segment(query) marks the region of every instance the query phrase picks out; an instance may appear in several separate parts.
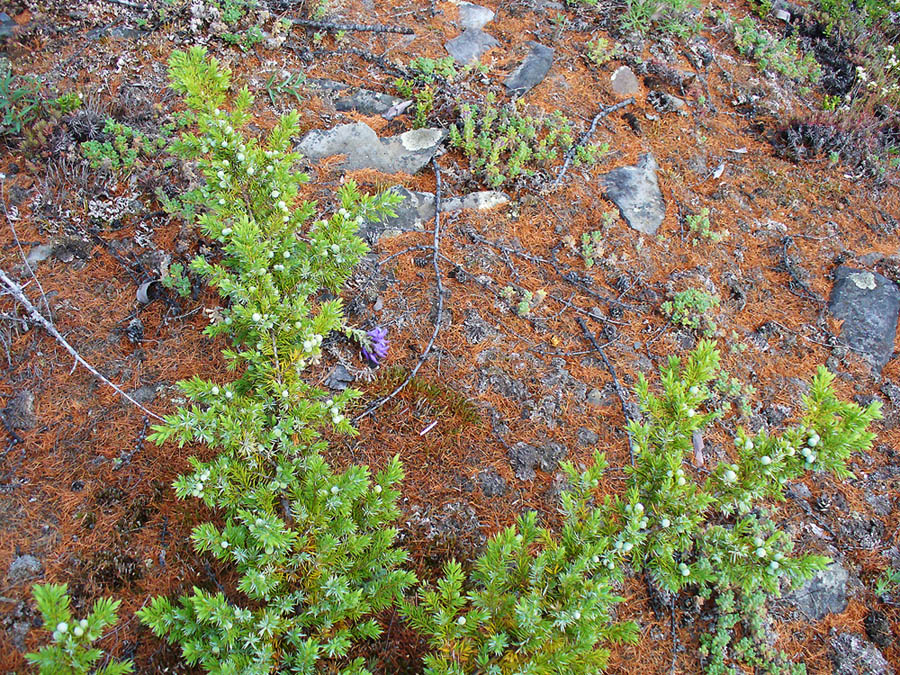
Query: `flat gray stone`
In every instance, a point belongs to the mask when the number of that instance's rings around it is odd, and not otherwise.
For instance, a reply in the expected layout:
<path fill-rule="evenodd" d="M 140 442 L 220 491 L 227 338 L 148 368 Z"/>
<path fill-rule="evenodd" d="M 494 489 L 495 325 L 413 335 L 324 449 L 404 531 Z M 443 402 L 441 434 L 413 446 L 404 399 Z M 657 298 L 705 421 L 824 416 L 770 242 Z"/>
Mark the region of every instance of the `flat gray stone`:
<path fill-rule="evenodd" d="M 640 85 L 633 71 L 627 66 L 621 66 L 613 72 L 610 79 L 613 92 L 620 96 L 630 96 L 636 94 L 640 91 Z"/>
<path fill-rule="evenodd" d="M 459 63 L 465 65 L 479 62 L 484 53 L 500 44 L 493 36 L 479 29 L 470 28 L 465 30 L 458 36 L 445 44 L 445 50 Z"/>
<path fill-rule="evenodd" d="M 339 98 L 335 100 L 335 108 L 339 111 L 355 111 L 365 115 L 383 115 L 402 103 L 404 99 L 384 93 L 366 89 L 357 89 L 350 94 Z"/>
<path fill-rule="evenodd" d="M 26 257 L 26 261 L 29 266 L 33 266 L 50 258 L 54 251 L 54 245 L 50 244 L 41 244 L 31 248 Z"/>
<path fill-rule="evenodd" d="M 848 600 L 847 585 L 850 577 L 846 569 L 838 563 L 833 563 L 804 584 L 802 587 L 791 593 L 788 597 L 809 620 L 816 621 L 820 620 L 830 613 L 841 613 L 847 608 Z"/>
<path fill-rule="evenodd" d="M 425 223 L 434 218 L 435 206 L 435 199 L 432 193 L 413 191 L 401 186 L 395 186 L 389 189 L 404 198 L 394 209 L 396 215 L 380 221 L 365 221 L 358 232 L 360 237 L 372 244 L 376 243 L 382 236 L 396 235 L 412 231 L 423 231 Z"/>
<path fill-rule="evenodd" d="M 348 170 L 369 168 L 388 173 L 404 172 L 412 175 L 430 162 L 447 131 L 441 129 L 429 128 L 412 130 L 399 135 L 382 139 L 366 124 L 359 122 L 337 126 L 328 130 L 312 130 L 299 143 L 296 149 L 313 162 L 333 155 L 347 155 L 342 167 Z"/>
<path fill-rule="evenodd" d="M 682 112 L 686 106 L 686 102 L 682 99 L 662 91 L 652 90 L 648 94 L 647 99 L 659 113 L 678 112 Z"/>
<path fill-rule="evenodd" d="M 861 635 L 857 633 L 833 631 L 830 637 L 831 657 L 834 664 L 833 675 L 894 675 L 894 670 L 881 652 Z"/>
<path fill-rule="evenodd" d="M 482 210 L 486 210 L 500 206 L 509 202 L 509 197 L 505 193 L 497 191 L 479 191 L 467 194 L 463 197 L 451 198 L 446 200 L 442 200 L 442 212 L 450 212 L 465 209 Z"/>
<path fill-rule="evenodd" d="M 43 570 L 42 565 L 38 559 L 34 556 L 26 553 L 15 558 L 10 565 L 7 576 L 9 583 L 14 585 L 31 579 L 41 574 Z"/>
<path fill-rule="evenodd" d="M 482 6 L 467 2 L 463 2 L 458 5 L 459 19 L 458 24 L 461 28 L 466 29 L 480 30 L 495 17 L 495 13 L 491 10 Z"/>
<path fill-rule="evenodd" d="M 373 245 L 382 237 L 395 236 L 407 232 L 424 230 L 425 224 L 434 218 L 435 208 L 435 195 L 427 192 L 415 192 L 401 186 L 395 186 L 390 189 L 404 198 L 395 209 L 396 216 L 379 221 L 367 221 L 361 226 L 358 235 Z M 505 193 L 493 191 L 473 192 L 462 197 L 441 200 L 441 212 L 453 212 L 466 209 L 485 210 L 507 203 L 510 199 Z"/>
<path fill-rule="evenodd" d="M 325 381 L 325 386 L 330 389 L 336 391 L 344 391 L 353 381 L 353 377 L 343 364 L 337 364 L 328 375 Z"/>
<path fill-rule="evenodd" d="M 840 337 L 850 348 L 866 357 L 879 373 L 891 358 L 900 309 L 900 291 L 894 283 L 880 274 L 840 265 L 835 272 L 835 281 L 829 301 L 829 309 L 834 316 L 843 320 Z"/>
<path fill-rule="evenodd" d="M 658 166 L 652 154 L 643 154 L 637 165 L 621 167 L 601 176 L 600 181 L 608 198 L 616 204 L 621 215 L 632 229 L 650 235 L 655 235 L 665 216 L 665 203 L 660 190 L 656 173 Z"/>
<path fill-rule="evenodd" d="M 342 112 L 355 111 L 365 115 L 383 115 L 401 104 L 403 99 L 385 93 L 363 88 L 354 88 L 343 83 L 331 80 L 318 78 L 308 81 L 309 85 L 319 90 L 334 101 L 335 109 Z"/>
<path fill-rule="evenodd" d="M 544 80 L 550 69 L 553 60 L 554 50 L 536 42 L 528 42 L 531 51 L 521 64 L 507 77 L 504 83 L 509 93 L 516 96 L 522 96 Z"/>

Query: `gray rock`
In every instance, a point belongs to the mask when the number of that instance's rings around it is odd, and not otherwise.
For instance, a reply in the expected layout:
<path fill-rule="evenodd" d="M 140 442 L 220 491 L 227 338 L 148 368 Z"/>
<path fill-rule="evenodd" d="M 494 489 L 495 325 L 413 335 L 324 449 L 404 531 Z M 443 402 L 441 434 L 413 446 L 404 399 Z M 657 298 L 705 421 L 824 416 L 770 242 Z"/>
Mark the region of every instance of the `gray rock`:
<path fill-rule="evenodd" d="M 664 218 L 666 209 L 656 173 L 658 166 L 652 154 L 647 153 L 641 156 L 637 165 L 621 167 L 601 176 L 600 181 L 609 199 L 615 203 L 627 224 L 635 230 L 650 235 L 655 235 Z"/>
<path fill-rule="evenodd" d="M 337 364 L 327 376 L 325 382 L 325 386 L 330 389 L 336 391 L 344 391 L 353 381 L 353 377 L 345 367 L 341 364 Z"/>
<path fill-rule="evenodd" d="M 15 22 L 6 12 L 0 12 L 0 40 L 10 36 L 14 33 L 16 26 Z"/>
<path fill-rule="evenodd" d="M 464 209 L 483 210 L 488 210 L 507 203 L 510 201 L 509 196 L 502 192 L 496 191 L 480 191 L 467 194 L 463 197 L 459 197 L 442 200 L 442 212 L 450 212 Z"/>
<path fill-rule="evenodd" d="M 790 594 L 787 598 L 795 604 L 806 617 L 814 621 L 818 621 L 830 613 L 841 613 L 846 609 L 848 602 L 847 586 L 849 579 L 849 574 L 845 568 L 838 563 L 834 563 L 815 576 L 800 588 Z"/>
<path fill-rule="evenodd" d="M 26 258 L 28 265 L 33 267 L 33 266 L 50 258 L 54 251 L 55 247 L 53 244 L 41 244 L 31 248 Z"/>
<path fill-rule="evenodd" d="M 369 168 L 389 173 L 405 172 L 412 175 L 426 165 L 433 157 L 446 133 L 443 129 L 429 128 L 412 130 L 399 135 L 382 139 L 366 124 L 360 122 L 338 126 L 328 130 L 314 130 L 305 135 L 296 148 L 312 162 L 335 155 L 347 155 L 342 167 L 348 170 Z"/>
<path fill-rule="evenodd" d="M 403 102 L 403 99 L 380 92 L 363 88 L 355 88 L 340 82 L 323 78 L 312 78 L 307 83 L 310 87 L 314 87 L 334 101 L 335 108 L 340 112 L 355 111 L 367 115 L 383 115 Z"/>
<path fill-rule="evenodd" d="M 339 111 L 355 111 L 365 115 L 383 115 L 403 102 L 403 99 L 385 93 L 367 89 L 357 89 L 352 93 L 335 100 L 335 108 Z"/>
<path fill-rule="evenodd" d="M 379 238 L 411 231 L 422 231 L 425 224 L 434 218 L 435 206 L 435 198 L 432 193 L 411 191 L 401 186 L 396 186 L 390 189 L 402 196 L 403 200 L 395 209 L 396 215 L 380 222 L 370 221 L 365 222 L 359 232 L 361 237 L 374 244 Z M 471 193 L 467 196 L 442 200 L 441 212 L 451 212 L 465 209 L 486 210 L 509 202 L 509 197 L 502 192 L 485 191 Z"/>
<path fill-rule="evenodd" d="M 686 102 L 682 99 L 662 91 L 653 90 L 648 93 L 647 99 L 659 113 L 676 112 L 681 112 L 686 106 Z"/>
<path fill-rule="evenodd" d="M 900 307 L 900 291 L 895 284 L 878 273 L 842 266 L 835 271 L 835 281 L 829 301 L 829 309 L 833 315 L 842 320 L 841 338 L 849 347 L 865 356 L 878 372 L 891 360 Z"/>
<path fill-rule="evenodd" d="M 37 424 L 37 420 L 34 408 L 34 396 L 32 392 L 26 389 L 19 392 L 9 401 L 7 406 L 1 411 L 6 421 L 12 428 L 20 430 L 32 430 Z"/>
<path fill-rule="evenodd" d="M 506 480 L 493 469 L 487 469 L 478 473 L 478 481 L 485 496 L 488 497 L 502 496 L 506 494 L 507 490 L 507 485 Z"/>
<path fill-rule="evenodd" d="M 461 2 L 458 7 L 459 17 L 459 26 L 464 29 L 480 30 L 495 17 L 495 13 L 491 9 L 467 2 Z"/>
<path fill-rule="evenodd" d="M 435 199 L 433 194 L 424 192 L 415 192 L 401 186 L 395 186 L 390 189 L 404 198 L 394 209 L 396 216 L 386 218 L 382 221 L 365 221 L 359 230 L 359 236 L 370 243 L 374 244 L 383 236 L 397 235 L 406 232 L 424 230 L 424 224 L 434 218 L 435 206 Z"/>
<path fill-rule="evenodd" d="M 640 85 L 633 71 L 627 66 L 621 66 L 613 72 L 610 79 L 613 92 L 620 96 L 630 96 L 636 94 L 640 91 Z"/>
<path fill-rule="evenodd" d="M 593 388 L 587 395 L 586 399 L 589 404 L 596 407 L 600 407 L 604 405 L 605 398 L 601 390 L 597 388 Z"/>
<path fill-rule="evenodd" d="M 883 655 L 878 649 L 859 634 L 848 632 L 839 632 L 833 631 L 830 637 L 831 657 L 834 664 L 834 675 L 894 675 L 894 671 Z"/>
<path fill-rule="evenodd" d="M 580 427 L 576 433 L 576 440 L 581 447 L 589 447 L 595 445 L 599 440 L 599 435 L 595 432 L 585 427 Z"/>
<path fill-rule="evenodd" d="M 31 579 L 41 574 L 43 570 L 42 565 L 38 559 L 34 556 L 26 553 L 15 558 L 10 565 L 7 577 L 10 584 L 14 585 Z"/>
<path fill-rule="evenodd" d="M 543 80 L 549 71 L 552 64 L 554 53 L 553 49 L 535 42 L 528 42 L 531 51 L 521 64 L 507 77 L 504 83 L 510 95 L 521 96 L 528 92 Z"/>
<path fill-rule="evenodd" d="M 94 40 L 100 40 L 104 38 L 121 39 L 136 39 L 148 34 L 148 32 L 141 30 L 120 26 L 106 26 L 92 29 L 86 33 L 86 38 Z"/>
<path fill-rule="evenodd" d="M 448 53 L 459 63 L 465 65 L 479 62 L 484 53 L 500 44 L 493 36 L 479 29 L 466 29 L 461 34 L 444 45 Z"/>

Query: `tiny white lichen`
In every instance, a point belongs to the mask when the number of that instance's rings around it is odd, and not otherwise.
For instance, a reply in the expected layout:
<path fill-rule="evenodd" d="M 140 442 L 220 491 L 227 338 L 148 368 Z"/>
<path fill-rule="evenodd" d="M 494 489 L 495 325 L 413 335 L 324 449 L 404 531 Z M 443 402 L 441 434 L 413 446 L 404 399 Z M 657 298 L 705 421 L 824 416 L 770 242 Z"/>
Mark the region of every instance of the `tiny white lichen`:
<path fill-rule="evenodd" d="M 861 289 L 874 290 L 876 287 L 876 283 L 874 275 L 871 272 L 865 271 L 850 274 L 849 277 L 857 287 Z"/>

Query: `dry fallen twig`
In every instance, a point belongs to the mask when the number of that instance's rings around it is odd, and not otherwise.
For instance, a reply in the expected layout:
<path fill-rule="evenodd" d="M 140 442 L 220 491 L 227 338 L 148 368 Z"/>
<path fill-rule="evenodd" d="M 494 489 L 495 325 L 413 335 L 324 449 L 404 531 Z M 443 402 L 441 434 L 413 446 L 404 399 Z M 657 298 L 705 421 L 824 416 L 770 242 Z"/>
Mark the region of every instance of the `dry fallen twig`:
<path fill-rule="evenodd" d="M 567 152 L 564 159 L 564 163 L 560 171 L 550 187 L 552 188 L 558 186 L 567 171 L 578 148 L 586 144 L 595 131 L 597 123 L 603 118 L 616 111 L 624 108 L 634 103 L 635 99 L 631 97 L 614 105 L 604 109 L 595 115 L 589 128 L 581 137 Z"/>
<path fill-rule="evenodd" d="M 407 27 L 393 25 L 371 24 L 342 23 L 303 19 L 291 19 L 293 24 L 308 28 L 333 32 L 338 32 L 342 31 L 353 32 L 396 33 L 409 35 L 414 34 L 413 30 Z"/>
<path fill-rule="evenodd" d="M 81 365 L 96 377 L 149 416 L 158 421 L 164 421 L 162 417 L 149 410 L 130 396 L 117 385 L 110 381 L 85 360 L 80 355 L 65 339 L 59 332 L 50 320 L 44 317 L 30 301 L 21 287 L 8 276 L 4 270 L 0 269 L 0 281 L 13 298 L 24 307 L 33 321 L 40 325 L 66 349 L 73 357 L 77 364 Z"/>
<path fill-rule="evenodd" d="M 436 277 L 437 308 L 434 329 L 429 341 L 415 366 L 400 385 L 388 395 L 371 406 L 354 419 L 358 421 L 371 414 L 399 394 L 417 374 L 427 358 L 433 346 L 440 329 L 443 312 L 443 298 L 444 292 L 439 264 L 440 252 L 439 248 L 440 242 L 440 228 L 441 198 L 442 186 L 440 170 L 435 158 L 431 158 L 436 179 L 435 202 L 435 222 L 432 249 L 432 262 Z"/>
<path fill-rule="evenodd" d="M 627 423 L 633 420 L 626 403 L 625 392 L 618 379 L 614 368 L 605 353 L 602 347 L 588 328 L 585 321 L 580 316 L 576 316 L 575 318 L 585 336 L 594 348 L 600 355 L 608 371 L 612 377 L 615 390 L 620 401 L 624 417 Z M 632 466 L 634 463 L 634 451 L 633 442 L 630 433 L 625 430 L 628 437 L 630 458 Z"/>

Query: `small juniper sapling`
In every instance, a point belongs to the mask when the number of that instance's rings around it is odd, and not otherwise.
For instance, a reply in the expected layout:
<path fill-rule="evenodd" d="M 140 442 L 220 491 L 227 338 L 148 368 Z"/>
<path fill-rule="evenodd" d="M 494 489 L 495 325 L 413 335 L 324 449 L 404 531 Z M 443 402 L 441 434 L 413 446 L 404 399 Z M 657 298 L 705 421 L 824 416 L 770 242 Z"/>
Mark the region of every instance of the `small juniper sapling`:
<path fill-rule="evenodd" d="M 392 193 L 364 196 L 350 180 L 338 191 L 339 207 L 329 217 L 314 220 L 316 205 L 298 200 L 300 186 L 308 178 L 295 170 L 300 157 L 291 151 L 292 139 L 300 132 L 297 112 L 284 115 L 265 139 L 245 136 L 253 98 L 244 88 L 227 111 L 230 73 L 198 47 L 186 52 L 173 52 L 169 72 L 175 89 L 185 95 L 197 131 L 185 131 L 171 148 L 182 159 L 194 162 L 205 181 L 192 195 L 197 225 L 220 246 L 221 257 L 195 258 L 190 270 L 216 288 L 227 304 L 215 312 L 206 335 L 227 337 L 232 345 L 222 352 L 238 379 L 223 384 L 196 377 L 178 384 L 192 403 L 167 416 L 151 437 L 155 442 L 204 443 L 221 453 L 211 461 L 190 460 L 194 471 L 178 478 L 174 485 L 179 499 L 198 498 L 217 511 L 219 522 L 198 524 L 191 535 L 196 550 L 236 569 L 236 587 L 217 595 L 199 588 L 176 602 L 158 596 L 137 615 L 158 636 L 180 645 L 185 662 L 214 673 L 268 674 L 278 672 L 312 675 L 323 672 L 359 675 L 366 672 L 362 660 L 348 657 L 355 642 L 377 636 L 381 628 L 373 616 L 396 601 L 415 578 L 402 568 L 408 554 L 395 545 L 398 490 L 403 468 L 396 459 L 374 477 L 365 465 L 334 472 L 323 457 L 322 427 L 345 433 L 356 432 L 341 410 L 358 392 L 327 393 L 306 380 L 306 369 L 321 358 L 323 339 L 335 330 L 358 336 L 362 331 L 344 326 L 341 299 L 318 300 L 322 288 L 338 294 L 367 248 L 356 234 L 362 221 L 389 215 L 398 198 Z M 380 355 L 387 344 L 380 334 L 372 354 Z"/>
<path fill-rule="evenodd" d="M 580 475 L 571 464 L 563 464 L 571 485 L 560 497 L 565 524 L 558 535 L 538 525 L 535 512 L 526 512 L 510 527 L 493 537 L 467 574 L 457 561 L 446 564 L 443 577 L 434 588 L 422 588 L 415 602 L 404 602 L 400 609 L 411 625 L 426 636 L 433 650 L 425 659 L 426 675 L 503 675 L 507 673 L 564 673 L 572 675 L 595 675 L 604 669 L 609 655 L 608 644 L 637 641 L 638 629 L 633 623 L 617 623 L 613 617 L 613 606 L 622 600 L 613 590 L 613 584 L 621 579 L 623 551 L 613 545 L 613 524 L 604 514 L 607 505 L 594 506 L 591 499 L 607 462 L 598 454 L 592 467 Z"/>
<path fill-rule="evenodd" d="M 97 664 L 103 656 L 102 650 L 92 645 L 103 635 L 104 630 L 118 622 L 117 611 L 121 601 L 104 598 L 97 600 L 88 616 L 79 620 L 72 615 L 66 584 L 34 585 L 32 591 L 43 618 L 45 630 L 52 631 L 52 644 L 42 647 L 39 651 L 27 654 L 26 659 L 32 664 L 38 666 L 40 675 L 122 675 L 134 672 L 131 660 L 121 661 L 109 660 L 107 664 L 98 669 Z"/>
<path fill-rule="evenodd" d="M 642 374 L 636 387 L 644 420 L 629 423 L 629 432 L 635 444 L 635 466 L 625 468 L 629 475 L 625 499 L 615 501 L 634 569 L 646 572 L 659 585 L 671 592 L 689 590 L 704 598 L 721 597 L 724 604 L 755 608 L 755 616 L 765 612 L 766 600 L 786 587 L 807 580 L 829 563 L 826 557 L 814 554 L 792 555 L 793 543 L 788 533 L 778 528 L 770 501 L 783 501 L 786 482 L 800 477 L 807 471 L 827 471 L 839 478 L 851 477 L 846 463 L 852 453 L 868 448 L 875 436 L 866 427 L 881 415 L 879 405 L 860 406 L 838 400 L 832 386 L 833 376 L 820 367 L 803 402 L 802 420 L 777 435 L 762 432 L 752 435 L 739 428 L 733 457 L 716 465 L 705 481 L 698 481 L 686 459 L 692 454 L 694 436 L 704 434 L 707 427 L 725 412 L 714 405 L 711 385 L 719 375 L 719 353 L 713 341 L 705 340 L 684 360 L 672 357 L 661 371 L 661 393 L 653 393 Z M 741 616 L 746 638 L 738 642 L 730 626 L 719 625 L 713 638 L 719 651 L 729 647 L 731 657 L 752 664 L 757 657 L 765 659 L 766 672 L 781 672 L 782 657 L 756 638 L 766 632 L 754 629 L 753 616 Z M 719 673 L 719 660 L 711 660 L 708 672 Z"/>

